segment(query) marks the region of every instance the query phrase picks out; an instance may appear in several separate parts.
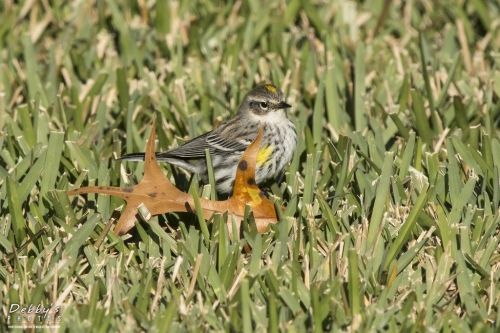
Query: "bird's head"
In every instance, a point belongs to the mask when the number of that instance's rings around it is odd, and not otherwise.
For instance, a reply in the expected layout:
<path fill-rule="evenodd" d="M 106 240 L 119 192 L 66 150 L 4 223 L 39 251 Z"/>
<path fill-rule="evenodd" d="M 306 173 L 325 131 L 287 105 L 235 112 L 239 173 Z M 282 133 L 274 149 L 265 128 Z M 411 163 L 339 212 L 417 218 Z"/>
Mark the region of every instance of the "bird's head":
<path fill-rule="evenodd" d="M 286 117 L 284 109 L 292 107 L 286 103 L 283 92 L 278 88 L 271 84 L 266 84 L 255 88 L 246 95 L 238 113 L 243 114 L 247 113 L 254 116 L 258 119 L 265 120 L 271 117 Z"/>

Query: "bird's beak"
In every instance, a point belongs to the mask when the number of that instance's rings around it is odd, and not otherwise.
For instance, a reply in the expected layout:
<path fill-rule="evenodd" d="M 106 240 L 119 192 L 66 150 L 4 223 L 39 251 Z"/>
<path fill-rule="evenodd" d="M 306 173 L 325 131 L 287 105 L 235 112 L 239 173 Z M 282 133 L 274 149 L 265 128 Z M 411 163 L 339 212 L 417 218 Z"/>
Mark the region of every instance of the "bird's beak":
<path fill-rule="evenodd" d="M 292 106 L 290 105 L 283 101 L 284 102 L 280 102 L 276 107 L 276 109 L 284 109 L 289 108 Z"/>

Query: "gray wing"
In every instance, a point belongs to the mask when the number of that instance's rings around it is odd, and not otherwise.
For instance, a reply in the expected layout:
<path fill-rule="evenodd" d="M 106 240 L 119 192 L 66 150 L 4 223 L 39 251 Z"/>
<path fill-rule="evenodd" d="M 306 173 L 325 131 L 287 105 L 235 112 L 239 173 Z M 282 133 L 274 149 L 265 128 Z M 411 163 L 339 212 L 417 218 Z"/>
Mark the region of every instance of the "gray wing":
<path fill-rule="evenodd" d="M 229 155 L 236 152 L 243 152 L 248 146 L 250 142 L 222 138 L 213 132 L 208 132 L 189 141 L 180 147 L 161 153 L 157 154 L 158 157 L 167 158 L 171 157 L 185 159 L 192 159 L 205 158 L 205 149 L 209 149 L 211 155 L 212 154 Z"/>

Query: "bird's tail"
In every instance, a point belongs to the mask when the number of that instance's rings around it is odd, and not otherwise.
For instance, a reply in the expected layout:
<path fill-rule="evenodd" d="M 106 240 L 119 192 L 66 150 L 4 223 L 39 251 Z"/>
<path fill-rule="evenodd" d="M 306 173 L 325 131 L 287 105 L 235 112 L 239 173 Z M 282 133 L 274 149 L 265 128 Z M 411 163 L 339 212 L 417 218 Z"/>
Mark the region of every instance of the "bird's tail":
<path fill-rule="evenodd" d="M 126 154 L 116 160 L 120 161 L 144 161 L 145 155 L 144 153 L 130 153 L 132 154 Z"/>
<path fill-rule="evenodd" d="M 165 156 L 165 152 L 161 153 L 162 152 L 156 152 L 157 161 L 167 163 L 178 166 L 192 173 L 202 173 L 206 172 L 206 165 L 204 160 L 196 161 L 198 160 L 191 161 L 173 157 L 169 157 Z M 130 153 L 132 154 L 126 154 L 116 160 L 118 161 L 144 161 L 145 157 L 145 153 Z"/>

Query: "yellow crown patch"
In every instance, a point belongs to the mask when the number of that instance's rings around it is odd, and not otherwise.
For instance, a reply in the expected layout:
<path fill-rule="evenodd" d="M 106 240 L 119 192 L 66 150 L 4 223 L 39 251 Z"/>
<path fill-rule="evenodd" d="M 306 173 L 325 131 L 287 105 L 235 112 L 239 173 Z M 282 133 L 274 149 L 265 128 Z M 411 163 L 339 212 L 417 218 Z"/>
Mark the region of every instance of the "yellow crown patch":
<path fill-rule="evenodd" d="M 264 88 L 269 91 L 273 93 L 276 93 L 276 89 L 273 85 L 267 84 L 268 85 L 264 85 Z"/>

